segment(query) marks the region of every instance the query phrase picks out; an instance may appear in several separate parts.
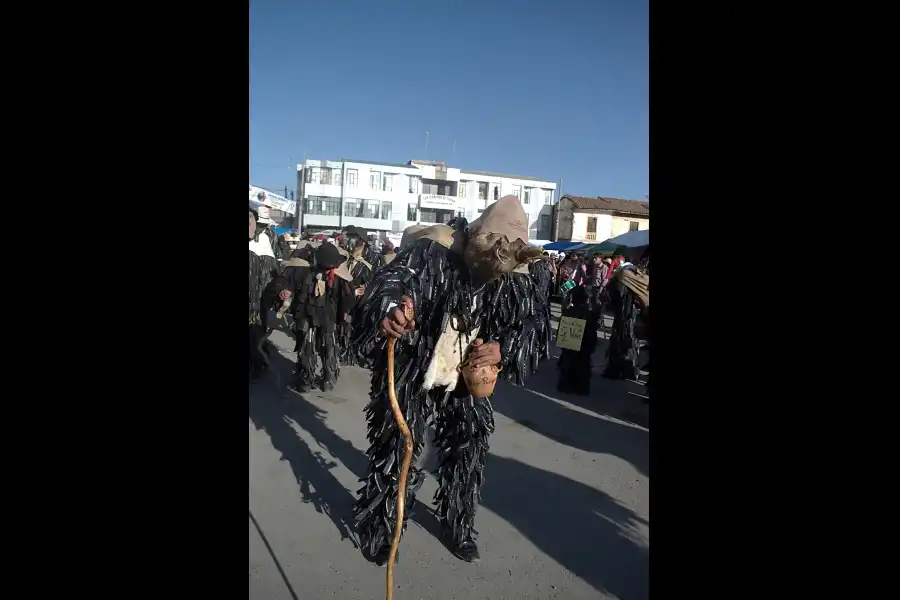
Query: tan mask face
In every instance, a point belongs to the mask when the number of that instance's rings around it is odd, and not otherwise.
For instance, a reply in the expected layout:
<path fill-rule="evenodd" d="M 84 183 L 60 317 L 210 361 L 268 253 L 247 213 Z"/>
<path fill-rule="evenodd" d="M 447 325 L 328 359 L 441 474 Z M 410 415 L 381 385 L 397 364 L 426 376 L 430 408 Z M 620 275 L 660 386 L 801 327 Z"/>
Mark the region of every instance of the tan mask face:
<path fill-rule="evenodd" d="M 469 237 L 462 257 L 469 269 L 473 285 L 479 287 L 496 279 L 505 273 L 512 272 L 520 263 L 524 263 L 534 256 L 540 254 L 540 248 L 530 246 L 518 239 L 510 243 L 505 235 L 499 234 L 483 234 L 479 233 Z"/>
<path fill-rule="evenodd" d="M 256 222 L 253 213 L 249 211 L 249 238 L 250 240 L 254 239 L 256 231 Z"/>

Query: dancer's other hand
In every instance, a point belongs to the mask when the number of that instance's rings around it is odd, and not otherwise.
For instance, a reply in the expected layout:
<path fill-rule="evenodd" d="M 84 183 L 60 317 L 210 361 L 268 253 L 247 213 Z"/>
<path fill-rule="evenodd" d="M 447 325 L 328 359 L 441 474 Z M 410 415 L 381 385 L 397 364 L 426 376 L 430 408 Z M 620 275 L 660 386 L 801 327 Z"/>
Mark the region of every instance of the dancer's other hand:
<path fill-rule="evenodd" d="M 362 297 L 365 291 L 365 286 L 360 286 L 355 289 L 355 296 L 357 297 Z"/>
<path fill-rule="evenodd" d="M 413 308 L 413 300 L 407 296 L 401 297 L 401 305 L 392 309 L 384 319 L 380 322 L 380 331 L 382 335 L 391 338 L 399 338 L 404 334 L 414 329 L 415 325 L 414 319 L 407 319 L 404 313 L 403 307 L 409 307 L 411 312 Z"/>
<path fill-rule="evenodd" d="M 279 294 L 279 297 L 281 301 L 285 301 L 286 300 L 292 296 L 292 292 L 290 290 L 284 289 L 286 290 L 282 290 Z"/>
<path fill-rule="evenodd" d="M 500 345 L 498 342 L 485 342 L 477 346 L 473 346 L 469 355 L 469 363 L 474 369 L 486 365 L 496 365 L 501 362 Z"/>

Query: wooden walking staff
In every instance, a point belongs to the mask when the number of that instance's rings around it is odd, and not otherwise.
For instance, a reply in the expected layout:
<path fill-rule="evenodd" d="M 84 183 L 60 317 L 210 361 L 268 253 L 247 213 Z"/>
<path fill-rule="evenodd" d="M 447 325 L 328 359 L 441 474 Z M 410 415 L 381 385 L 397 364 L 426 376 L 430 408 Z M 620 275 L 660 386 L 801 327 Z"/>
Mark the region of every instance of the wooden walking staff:
<path fill-rule="evenodd" d="M 404 452 L 400 469 L 398 490 L 396 523 L 387 563 L 386 580 L 386 600 L 392 600 L 394 587 L 393 582 L 393 571 L 404 520 L 407 482 L 413 450 L 413 438 L 399 405 L 395 389 L 394 352 L 396 338 L 389 338 L 387 344 L 388 396 L 393 414 L 404 440 Z M 413 308 L 404 302 L 403 310 L 407 321 L 412 320 L 413 316 Z"/>

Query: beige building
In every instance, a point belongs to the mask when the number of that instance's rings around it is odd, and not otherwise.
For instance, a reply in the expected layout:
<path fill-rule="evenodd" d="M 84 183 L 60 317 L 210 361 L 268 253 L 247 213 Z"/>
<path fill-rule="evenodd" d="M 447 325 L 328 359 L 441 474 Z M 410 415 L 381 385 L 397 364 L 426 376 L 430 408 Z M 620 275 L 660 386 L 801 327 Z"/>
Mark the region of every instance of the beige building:
<path fill-rule="evenodd" d="M 605 197 L 585 197 L 564 195 L 554 207 L 552 218 L 552 241 L 595 242 L 598 243 L 630 231 L 649 229 L 649 202 Z"/>

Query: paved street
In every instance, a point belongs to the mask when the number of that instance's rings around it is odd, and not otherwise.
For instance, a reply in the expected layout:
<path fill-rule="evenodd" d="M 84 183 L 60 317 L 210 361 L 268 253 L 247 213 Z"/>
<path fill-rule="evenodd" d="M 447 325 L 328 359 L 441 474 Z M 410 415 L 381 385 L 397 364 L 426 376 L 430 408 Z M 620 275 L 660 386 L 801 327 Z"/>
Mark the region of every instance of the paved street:
<path fill-rule="evenodd" d="M 496 425 L 477 522 L 482 562 L 468 565 L 453 557 L 437 538 L 438 526 L 429 509 L 436 485 L 429 479 L 420 491 L 407 532 L 401 540 L 401 559 L 395 571 L 396 600 L 453 600 L 600 599 L 644 600 L 648 597 L 649 507 L 649 410 L 633 392 L 644 393 L 636 383 L 603 381 L 596 367 L 590 399 L 555 392 L 556 366 L 551 359 L 524 389 L 500 383 L 494 401 Z M 366 561 L 355 546 L 351 508 L 367 464 L 363 408 L 368 399 L 369 371 L 344 367 L 334 392 L 299 395 L 287 389 L 294 360 L 293 340 L 279 330 L 270 337 L 282 351 L 274 360 L 275 371 L 251 389 L 249 436 L 249 564 L 251 600 L 329 599 L 368 600 L 384 598 L 384 570 Z M 593 361 L 599 366 L 604 362 L 605 343 L 603 339 Z"/>

